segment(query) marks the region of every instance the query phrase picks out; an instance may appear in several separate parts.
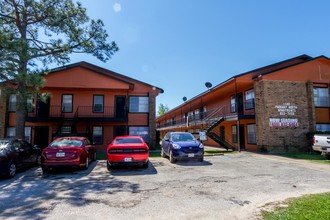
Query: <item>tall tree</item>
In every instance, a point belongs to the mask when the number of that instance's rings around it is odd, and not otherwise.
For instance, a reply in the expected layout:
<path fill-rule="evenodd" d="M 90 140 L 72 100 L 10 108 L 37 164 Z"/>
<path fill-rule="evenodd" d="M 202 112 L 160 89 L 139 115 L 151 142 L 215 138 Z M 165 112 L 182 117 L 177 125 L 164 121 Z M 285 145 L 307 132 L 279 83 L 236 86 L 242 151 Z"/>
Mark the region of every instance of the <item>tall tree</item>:
<path fill-rule="evenodd" d="M 30 94 L 35 94 L 43 85 L 43 80 L 40 73 L 45 72 L 49 64 L 54 63 L 60 65 L 70 61 L 69 55 L 73 53 L 89 53 L 105 63 L 118 49 L 116 43 L 107 41 L 108 35 L 101 20 L 95 20 L 91 19 L 87 16 L 86 9 L 79 3 L 75 3 L 71 0 L 0 0 L 0 80 L 8 82 L 5 90 L 9 93 L 15 93 L 17 98 L 16 119 L 16 138 L 24 138 L 24 133 L 25 117 L 27 113 L 27 99 Z"/>
<path fill-rule="evenodd" d="M 160 116 L 164 114 L 169 111 L 169 107 L 168 106 L 161 103 L 160 104 L 158 108 L 158 113 L 157 111 L 158 115 L 159 116 Z"/>

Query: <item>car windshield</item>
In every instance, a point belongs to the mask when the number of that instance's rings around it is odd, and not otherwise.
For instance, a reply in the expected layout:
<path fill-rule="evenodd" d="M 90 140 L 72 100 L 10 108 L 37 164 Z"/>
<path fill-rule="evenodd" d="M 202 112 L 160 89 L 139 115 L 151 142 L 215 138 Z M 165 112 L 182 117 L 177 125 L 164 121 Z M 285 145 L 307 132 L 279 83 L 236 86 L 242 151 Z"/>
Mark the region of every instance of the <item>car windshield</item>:
<path fill-rule="evenodd" d="M 114 143 L 115 144 L 119 144 L 134 143 L 142 143 L 141 139 L 137 138 L 119 138 L 115 140 Z"/>
<path fill-rule="evenodd" d="M 82 141 L 78 140 L 64 139 L 60 139 L 62 140 L 57 140 L 53 141 L 50 145 L 52 147 L 62 147 L 73 146 L 80 147 L 82 145 Z"/>
<path fill-rule="evenodd" d="M 193 141 L 195 140 L 194 136 L 189 133 L 174 133 L 176 134 L 172 134 L 172 141 L 176 142 Z"/>

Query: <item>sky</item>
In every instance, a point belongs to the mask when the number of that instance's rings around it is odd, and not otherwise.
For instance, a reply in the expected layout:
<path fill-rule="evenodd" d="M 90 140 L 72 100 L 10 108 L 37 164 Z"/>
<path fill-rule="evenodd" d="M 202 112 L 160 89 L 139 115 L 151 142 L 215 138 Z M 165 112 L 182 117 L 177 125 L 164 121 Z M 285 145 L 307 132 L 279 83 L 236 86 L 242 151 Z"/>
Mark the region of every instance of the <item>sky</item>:
<path fill-rule="evenodd" d="M 127 76 L 163 89 L 164 93 L 157 96 L 157 107 L 162 103 L 172 109 L 183 103 L 183 97 L 190 99 L 206 91 L 205 82 L 209 82 L 214 86 L 219 84 L 236 75 L 304 54 L 314 57 L 322 55 L 330 57 L 330 0 L 324 0 L 171 0 L 80 0 L 90 18 L 102 20 L 109 35 L 109 41 L 114 41 L 118 44 L 119 50 L 108 62 L 104 63 L 89 55 L 71 55 L 71 63 L 85 61 Z"/>

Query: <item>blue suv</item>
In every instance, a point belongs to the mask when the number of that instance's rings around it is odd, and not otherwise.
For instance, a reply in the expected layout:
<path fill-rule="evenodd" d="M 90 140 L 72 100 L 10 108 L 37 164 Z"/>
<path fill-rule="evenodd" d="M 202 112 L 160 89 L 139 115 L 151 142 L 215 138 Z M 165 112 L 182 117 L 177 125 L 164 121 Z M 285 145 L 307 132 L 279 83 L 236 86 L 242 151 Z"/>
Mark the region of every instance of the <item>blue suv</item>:
<path fill-rule="evenodd" d="M 182 159 L 188 158 L 189 159 L 191 158 L 198 159 L 198 161 L 202 162 L 204 157 L 204 148 L 203 144 L 196 139 L 191 133 L 187 132 L 168 132 L 165 136 L 162 141 L 161 148 L 162 146 L 161 152 L 161 156 L 164 157 L 168 156 L 171 163 L 175 163 L 177 160 Z"/>

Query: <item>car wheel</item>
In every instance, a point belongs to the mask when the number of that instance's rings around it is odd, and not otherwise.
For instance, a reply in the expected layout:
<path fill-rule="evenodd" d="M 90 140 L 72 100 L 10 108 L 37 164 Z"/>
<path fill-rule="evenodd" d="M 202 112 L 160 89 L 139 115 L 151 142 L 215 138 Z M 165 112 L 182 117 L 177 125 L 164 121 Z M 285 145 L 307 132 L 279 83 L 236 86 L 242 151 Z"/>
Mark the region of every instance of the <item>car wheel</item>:
<path fill-rule="evenodd" d="M 330 154 L 328 153 L 329 154 L 325 154 L 325 158 L 326 160 L 330 160 Z"/>
<path fill-rule="evenodd" d="M 47 167 L 43 167 L 42 165 L 42 169 L 43 173 L 50 173 L 50 168 Z"/>
<path fill-rule="evenodd" d="M 109 163 L 108 161 L 107 163 L 107 170 L 110 171 L 112 167 Z"/>
<path fill-rule="evenodd" d="M 96 152 L 94 152 L 93 156 L 92 161 L 96 161 L 97 155 L 96 157 Z"/>
<path fill-rule="evenodd" d="M 15 163 L 13 162 L 11 162 L 8 168 L 8 176 L 9 178 L 13 178 L 16 174 L 17 170 L 17 167 Z"/>
<path fill-rule="evenodd" d="M 41 155 L 37 155 L 36 162 L 34 163 L 38 166 L 42 165 L 41 164 Z"/>
<path fill-rule="evenodd" d="M 170 152 L 170 156 L 169 157 L 170 163 L 175 163 L 176 161 L 174 157 L 173 158 L 173 154 L 171 150 Z"/>
<path fill-rule="evenodd" d="M 143 163 L 142 167 L 144 168 L 148 168 L 149 164 L 149 161 L 146 161 L 148 162 Z"/>
<path fill-rule="evenodd" d="M 87 170 L 89 166 L 89 159 L 87 155 L 85 162 L 85 165 L 83 167 L 84 170 Z"/>
<path fill-rule="evenodd" d="M 164 158 L 166 157 L 166 155 L 162 147 L 161 150 L 161 157 Z"/>

